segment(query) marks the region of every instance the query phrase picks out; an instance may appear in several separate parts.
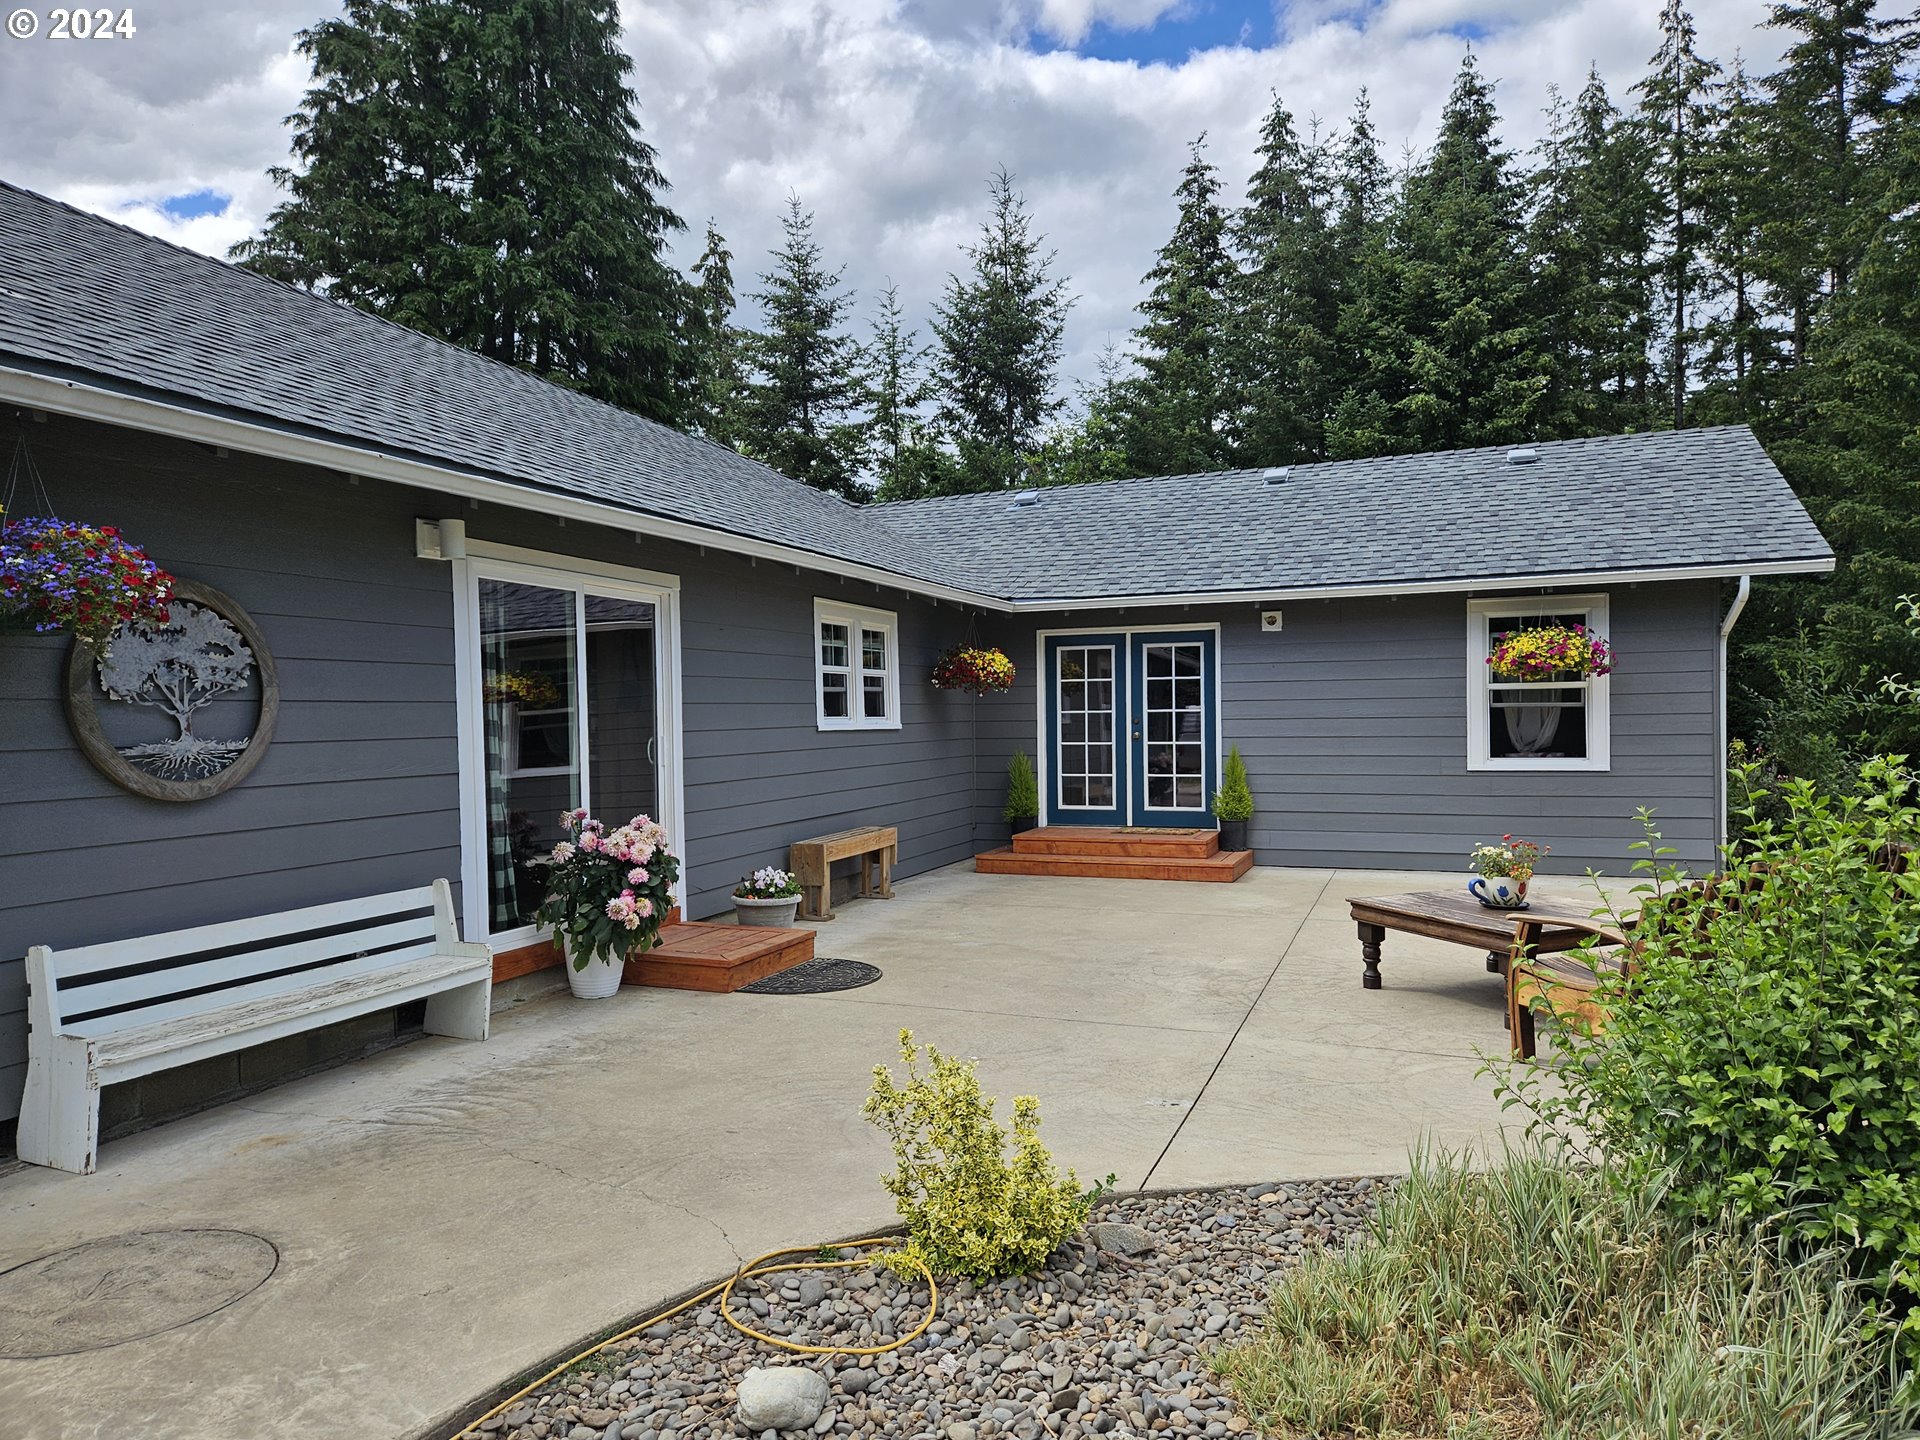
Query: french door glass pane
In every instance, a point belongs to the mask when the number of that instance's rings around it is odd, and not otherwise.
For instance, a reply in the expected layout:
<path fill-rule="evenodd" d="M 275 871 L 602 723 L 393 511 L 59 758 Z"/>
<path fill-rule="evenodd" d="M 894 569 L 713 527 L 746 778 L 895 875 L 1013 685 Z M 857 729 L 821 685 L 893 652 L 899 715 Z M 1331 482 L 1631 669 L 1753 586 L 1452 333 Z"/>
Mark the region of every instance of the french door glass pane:
<path fill-rule="evenodd" d="M 1057 653 L 1059 743 L 1056 758 L 1059 803 L 1063 808 L 1110 809 L 1115 805 L 1117 791 L 1114 746 L 1114 654 L 1111 647 L 1062 647 Z"/>
<path fill-rule="evenodd" d="M 544 879 L 532 862 L 560 838 L 559 812 L 580 805 L 580 771 L 576 749 L 575 593 L 571 591 L 482 578 L 478 595 L 484 735 L 489 912 L 493 930 L 507 930 L 529 922 L 545 891 Z"/>
<path fill-rule="evenodd" d="M 1205 808 L 1203 668 L 1203 646 L 1193 642 L 1171 642 L 1144 646 L 1146 714 L 1144 752 L 1146 804 L 1149 809 L 1201 810 Z"/>
<path fill-rule="evenodd" d="M 589 594 L 585 598 L 588 735 L 590 806 L 611 825 L 641 814 L 658 818 L 659 807 L 655 640 L 655 607 L 650 603 Z"/>

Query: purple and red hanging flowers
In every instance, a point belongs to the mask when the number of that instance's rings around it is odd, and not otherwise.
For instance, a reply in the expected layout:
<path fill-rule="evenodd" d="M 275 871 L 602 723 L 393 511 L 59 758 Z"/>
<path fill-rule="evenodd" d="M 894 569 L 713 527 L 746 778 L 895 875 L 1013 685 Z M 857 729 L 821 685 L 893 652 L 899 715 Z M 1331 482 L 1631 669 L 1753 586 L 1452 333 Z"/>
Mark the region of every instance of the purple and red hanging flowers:
<path fill-rule="evenodd" d="M 1010 658 L 997 647 L 978 647 L 969 645 L 955 648 L 941 655 L 934 665 L 932 683 L 938 689 L 963 691 L 979 695 L 1003 692 L 1012 688 L 1016 669 Z"/>
<path fill-rule="evenodd" d="M 1609 641 L 1579 624 L 1542 626 L 1496 634 L 1487 662 L 1495 679 L 1519 681 L 1545 681 L 1567 676 L 1584 678 L 1607 675 L 1614 666 Z"/>
<path fill-rule="evenodd" d="M 22 618 L 38 633 L 64 629 L 97 654 L 104 655 L 116 629 L 130 621 L 160 627 L 168 622 L 174 578 L 112 526 L 94 526 L 47 517 L 24 517 L 13 521 L 0 516 L 0 615 Z"/>

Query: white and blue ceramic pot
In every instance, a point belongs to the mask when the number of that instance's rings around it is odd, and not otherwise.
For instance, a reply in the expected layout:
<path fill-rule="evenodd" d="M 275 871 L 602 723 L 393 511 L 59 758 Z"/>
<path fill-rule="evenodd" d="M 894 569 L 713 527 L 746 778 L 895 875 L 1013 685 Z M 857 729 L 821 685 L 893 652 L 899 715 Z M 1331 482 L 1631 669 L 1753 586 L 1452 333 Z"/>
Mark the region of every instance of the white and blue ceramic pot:
<path fill-rule="evenodd" d="M 1498 909 L 1521 909 L 1527 906 L 1527 881 L 1508 876 L 1493 877 L 1477 877 L 1469 881 L 1467 887 L 1470 893 L 1485 907 Z"/>

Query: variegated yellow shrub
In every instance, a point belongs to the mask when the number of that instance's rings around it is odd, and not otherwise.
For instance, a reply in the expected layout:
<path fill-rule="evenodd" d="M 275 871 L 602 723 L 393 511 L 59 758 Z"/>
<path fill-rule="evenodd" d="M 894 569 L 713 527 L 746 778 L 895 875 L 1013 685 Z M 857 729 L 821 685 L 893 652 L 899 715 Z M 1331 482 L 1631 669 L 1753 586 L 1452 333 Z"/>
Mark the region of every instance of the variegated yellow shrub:
<path fill-rule="evenodd" d="M 935 1273 L 980 1281 L 1036 1271 L 1085 1218 L 1090 1204 L 1071 1169 L 1063 1176 L 1039 1138 L 1039 1101 L 1032 1096 L 1014 1098 L 1011 1157 L 1007 1153 L 1007 1134 L 994 1118 L 994 1099 L 982 1094 L 973 1064 L 925 1046 L 926 1073 L 920 1072 L 920 1052 L 909 1029 L 899 1035 L 906 1082 L 900 1084 L 886 1065 L 875 1066 L 872 1092 L 862 1112 L 890 1136 L 898 1163 L 895 1172 L 882 1178 L 908 1228 L 908 1250 Z"/>

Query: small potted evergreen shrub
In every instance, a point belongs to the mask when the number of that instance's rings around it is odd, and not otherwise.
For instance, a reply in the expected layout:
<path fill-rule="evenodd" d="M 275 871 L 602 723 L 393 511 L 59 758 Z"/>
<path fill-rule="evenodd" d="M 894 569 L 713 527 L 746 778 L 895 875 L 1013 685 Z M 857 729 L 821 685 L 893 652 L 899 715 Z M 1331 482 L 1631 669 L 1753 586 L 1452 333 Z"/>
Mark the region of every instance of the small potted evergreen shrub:
<path fill-rule="evenodd" d="M 1254 802 L 1244 762 L 1236 745 L 1230 750 L 1223 769 L 1221 784 L 1213 799 L 1214 814 L 1219 824 L 1221 849 L 1230 852 L 1249 850 L 1249 823 L 1254 810 Z"/>
<path fill-rule="evenodd" d="M 1016 750 L 1010 758 L 1008 768 L 1008 796 L 1003 811 L 1004 818 L 1009 822 L 1011 833 L 1016 835 L 1035 827 L 1038 821 L 1039 797 L 1035 772 L 1030 760 L 1022 750 Z"/>
<path fill-rule="evenodd" d="M 802 890 L 800 883 L 791 872 L 775 867 L 765 867 L 744 878 L 732 893 L 737 923 L 744 926 L 787 928 L 793 925 Z"/>

